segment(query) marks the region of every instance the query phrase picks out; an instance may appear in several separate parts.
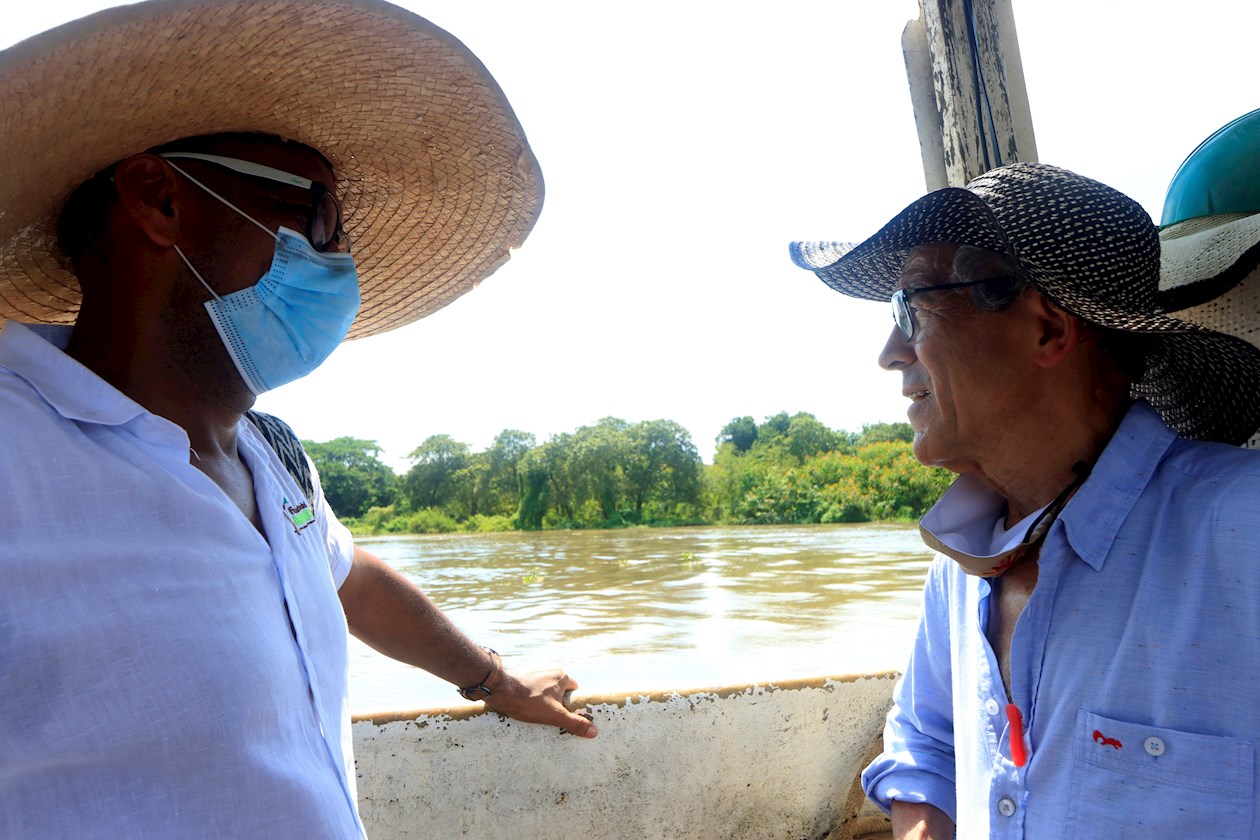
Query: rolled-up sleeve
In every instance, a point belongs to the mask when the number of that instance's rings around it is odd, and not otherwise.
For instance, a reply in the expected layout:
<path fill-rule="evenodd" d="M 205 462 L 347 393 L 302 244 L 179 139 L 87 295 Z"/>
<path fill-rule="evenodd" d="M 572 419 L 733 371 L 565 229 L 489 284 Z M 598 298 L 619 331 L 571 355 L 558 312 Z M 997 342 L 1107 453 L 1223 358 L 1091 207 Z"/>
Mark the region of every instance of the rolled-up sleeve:
<path fill-rule="evenodd" d="M 948 588 L 945 578 L 944 558 L 938 556 L 930 569 L 924 588 L 922 610 L 914 648 L 906 671 L 894 691 L 894 704 L 888 715 L 884 731 L 884 750 L 864 771 L 862 778 L 865 793 L 886 813 L 890 811 L 892 800 L 932 804 L 956 820 L 954 738 Z"/>

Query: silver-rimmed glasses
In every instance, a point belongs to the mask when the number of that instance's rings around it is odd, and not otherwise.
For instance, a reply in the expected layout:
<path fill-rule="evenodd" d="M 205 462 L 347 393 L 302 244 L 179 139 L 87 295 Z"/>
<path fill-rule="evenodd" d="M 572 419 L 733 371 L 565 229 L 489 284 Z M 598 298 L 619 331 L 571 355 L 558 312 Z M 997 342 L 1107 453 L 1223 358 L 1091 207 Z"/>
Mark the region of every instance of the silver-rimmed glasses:
<path fill-rule="evenodd" d="M 891 297 L 892 310 L 894 321 L 907 342 L 912 339 L 915 331 L 915 322 L 912 309 L 909 303 L 909 296 L 917 294 L 973 286 L 1005 278 L 996 277 L 977 280 L 944 284 L 908 289 L 898 289 Z"/>

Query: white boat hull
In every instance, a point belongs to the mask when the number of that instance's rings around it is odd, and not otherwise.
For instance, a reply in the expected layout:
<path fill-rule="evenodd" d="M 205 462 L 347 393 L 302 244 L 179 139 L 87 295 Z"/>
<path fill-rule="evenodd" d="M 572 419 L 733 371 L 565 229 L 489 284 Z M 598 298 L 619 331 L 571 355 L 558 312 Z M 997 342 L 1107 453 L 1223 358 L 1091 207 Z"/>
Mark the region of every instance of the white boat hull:
<path fill-rule="evenodd" d="M 358 715 L 353 726 L 361 812 L 371 840 L 469 836 L 484 840 L 512 840 L 532 836 L 579 838 L 688 838 L 838 840 L 887 830 L 883 816 L 862 798 L 858 777 L 877 747 L 896 674 L 886 673 L 705 690 L 576 698 L 593 714 L 600 733 L 596 740 L 575 739 L 554 728 L 524 725 L 473 709 Z"/>

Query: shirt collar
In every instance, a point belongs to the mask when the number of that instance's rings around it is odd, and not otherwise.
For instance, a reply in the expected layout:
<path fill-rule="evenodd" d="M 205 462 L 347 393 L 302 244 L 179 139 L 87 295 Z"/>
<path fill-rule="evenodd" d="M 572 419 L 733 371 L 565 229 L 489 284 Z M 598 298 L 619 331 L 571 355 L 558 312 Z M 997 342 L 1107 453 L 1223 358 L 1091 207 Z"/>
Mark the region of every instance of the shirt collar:
<path fill-rule="evenodd" d="M 1146 402 L 1137 402 L 1129 410 L 1085 482 L 1059 518 L 1068 542 L 1082 560 L 1096 570 L 1101 570 L 1118 532 L 1177 437 Z"/>
<path fill-rule="evenodd" d="M 1059 516 L 1051 531 L 1061 527 L 1069 544 L 1088 566 L 1101 571 L 1116 535 L 1176 437 L 1148 404 L 1139 401 L 1130 408 L 1091 472 Z M 1005 503 L 1001 496 L 971 474 L 960 475 L 919 523 L 926 544 L 941 552 L 951 547 L 975 559 L 976 573 L 976 569 L 992 567 L 1000 554 L 1019 542 L 1032 518 L 1041 513 L 1037 511 L 1010 531 L 1006 540 L 994 545 L 994 521 L 1004 514 Z"/>
<path fill-rule="evenodd" d="M 1017 546 L 1022 540 L 1033 520 L 1044 510 L 1044 506 L 1026 517 L 1009 530 L 1000 525 L 1006 514 L 1006 500 L 973 473 L 964 473 L 956 478 L 939 500 L 921 519 L 920 528 L 939 542 L 979 558 L 993 558 Z"/>
<path fill-rule="evenodd" d="M 145 409 L 64 352 L 68 344 L 73 327 L 65 325 L 29 325 L 7 320 L 0 331 L 0 367 L 6 368 L 28 383 L 55 410 L 68 420 L 106 425 L 122 425 L 146 413 Z"/>

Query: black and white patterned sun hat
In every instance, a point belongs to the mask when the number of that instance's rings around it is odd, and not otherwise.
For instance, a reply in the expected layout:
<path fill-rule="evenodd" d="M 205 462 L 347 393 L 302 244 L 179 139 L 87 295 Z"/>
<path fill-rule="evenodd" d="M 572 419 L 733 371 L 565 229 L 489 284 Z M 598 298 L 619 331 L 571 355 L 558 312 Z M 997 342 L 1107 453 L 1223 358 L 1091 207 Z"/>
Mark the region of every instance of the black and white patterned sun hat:
<path fill-rule="evenodd" d="M 1260 425 L 1260 350 L 1241 339 L 1159 314 L 1156 299 L 1160 275 L 1160 246 L 1157 228 L 1138 203 L 1106 185 L 1057 167 L 1034 163 L 1019 163 L 992 170 L 961 188 L 940 189 L 914 202 L 860 245 L 831 242 L 792 242 L 791 258 L 836 290 L 854 297 L 885 301 L 892 295 L 911 249 L 936 242 L 972 246 L 1011 255 L 1028 281 L 1057 305 L 1091 323 L 1111 329 L 1152 335 L 1144 376 L 1132 385 L 1133 397 L 1147 400 L 1183 438 L 1243 443 Z"/>

